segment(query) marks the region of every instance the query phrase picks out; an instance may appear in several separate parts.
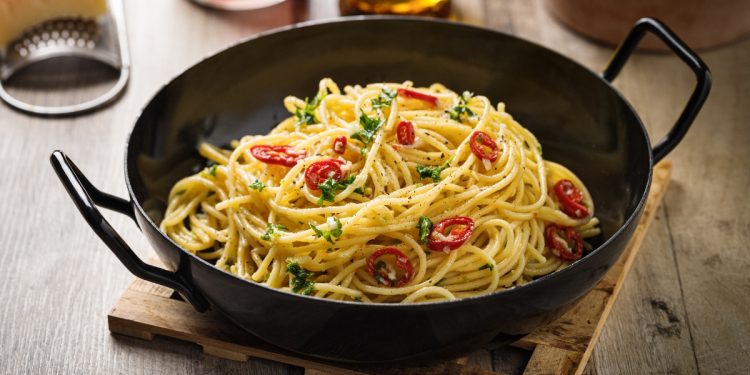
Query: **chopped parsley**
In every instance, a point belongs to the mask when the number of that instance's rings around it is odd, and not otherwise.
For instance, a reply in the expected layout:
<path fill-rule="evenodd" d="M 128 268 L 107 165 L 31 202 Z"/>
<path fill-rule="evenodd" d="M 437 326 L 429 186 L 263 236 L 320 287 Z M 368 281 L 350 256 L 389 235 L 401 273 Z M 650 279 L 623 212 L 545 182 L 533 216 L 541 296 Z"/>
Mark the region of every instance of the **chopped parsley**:
<path fill-rule="evenodd" d="M 425 244 L 428 237 L 433 227 L 433 223 L 428 217 L 424 216 L 420 216 L 418 220 L 417 228 L 419 229 L 420 243 Z"/>
<path fill-rule="evenodd" d="M 260 238 L 266 241 L 270 241 L 272 237 L 274 237 L 278 236 L 278 232 L 277 231 L 281 230 L 285 230 L 289 229 L 286 226 L 282 225 L 276 225 L 272 223 L 267 223 L 267 229 L 265 233 Z"/>
<path fill-rule="evenodd" d="M 266 185 L 259 180 L 257 180 L 248 186 L 251 187 L 249 188 L 260 191 L 261 193 L 266 187 Z"/>
<path fill-rule="evenodd" d="M 316 109 L 322 100 L 326 95 L 326 93 L 319 94 L 314 97 L 313 100 L 308 102 L 308 98 L 305 98 L 305 104 L 303 108 L 299 108 L 295 109 L 294 114 L 298 121 L 296 125 L 311 125 L 319 122 L 315 114 Z"/>
<path fill-rule="evenodd" d="M 359 118 L 360 125 L 362 126 L 362 129 L 353 134 L 350 138 L 358 140 L 364 144 L 361 153 L 364 155 L 367 151 L 367 147 L 371 144 L 374 137 L 377 132 L 383 124 L 383 120 L 377 117 L 373 118 L 367 116 L 366 114 L 362 113 Z"/>
<path fill-rule="evenodd" d="M 385 86 L 382 89 L 382 90 L 377 98 L 372 99 L 372 105 L 373 109 L 379 109 L 385 107 L 390 107 L 394 98 L 396 97 L 396 92 Z"/>
<path fill-rule="evenodd" d="M 456 106 L 449 110 L 444 111 L 449 114 L 450 118 L 456 121 L 461 121 L 461 116 L 470 117 L 475 116 L 475 114 L 467 105 L 468 100 L 473 97 L 473 93 L 467 92 L 469 91 L 464 91 L 460 97 L 459 95 L 459 102 Z"/>
<path fill-rule="evenodd" d="M 386 263 L 382 260 L 376 261 L 375 268 L 377 272 L 374 274 L 376 280 L 379 284 L 386 285 L 391 285 L 391 280 L 386 280 L 383 275 L 388 272 Z"/>
<path fill-rule="evenodd" d="M 292 275 L 292 279 L 290 284 L 293 292 L 297 293 L 301 292 L 302 294 L 309 295 L 314 291 L 314 283 L 308 280 L 313 274 L 303 268 L 295 261 L 287 261 L 287 265 L 286 272 Z"/>
<path fill-rule="evenodd" d="M 486 263 L 477 270 L 481 270 L 480 271 L 485 269 L 494 270 L 494 265 L 489 263 Z"/>
<path fill-rule="evenodd" d="M 347 178 L 341 181 L 337 181 L 332 178 L 327 179 L 321 184 L 317 187 L 321 190 L 321 194 L 318 200 L 317 204 L 322 205 L 324 201 L 333 202 L 336 195 L 341 191 L 345 190 L 347 186 L 353 183 L 356 178 L 356 175 L 349 175 Z"/>
<path fill-rule="evenodd" d="M 175 196 L 179 196 L 185 193 L 187 191 L 183 189 L 184 190 L 180 190 L 175 193 Z"/>
<path fill-rule="evenodd" d="M 309 223 L 310 228 L 314 231 L 317 238 L 323 238 L 331 244 L 335 244 L 334 239 L 338 240 L 337 239 L 341 237 L 343 233 L 342 228 L 342 224 L 337 217 L 333 217 L 332 220 L 329 220 L 329 225 L 331 229 L 327 231 L 324 231 L 320 229 L 313 224 Z"/>
<path fill-rule="evenodd" d="M 438 166 L 433 166 L 417 165 L 416 170 L 419 175 L 421 179 L 431 178 L 435 182 L 441 181 L 440 175 L 442 171 L 446 169 L 449 165 L 451 160 L 449 159 L 445 164 Z"/>
<path fill-rule="evenodd" d="M 209 168 L 208 172 L 211 176 L 216 177 L 217 165 L 215 164 Z"/>
<path fill-rule="evenodd" d="M 357 187 L 359 188 L 354 189 L 353 192 L 361 195 L 365 195 L 365 192 L 362 187 Z"/>

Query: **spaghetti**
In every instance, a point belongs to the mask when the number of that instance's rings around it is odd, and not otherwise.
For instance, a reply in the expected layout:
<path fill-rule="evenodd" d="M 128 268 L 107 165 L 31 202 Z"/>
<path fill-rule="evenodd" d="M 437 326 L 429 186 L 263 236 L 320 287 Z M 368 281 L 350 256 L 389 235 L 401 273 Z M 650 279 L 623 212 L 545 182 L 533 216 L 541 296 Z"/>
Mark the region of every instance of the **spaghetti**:
<path fill-rule="evenodd" d="M 339 87 L 330 79 L 322 79 L 314 100 L 286 97 L 283 104 L 293 114 L 266 135 L 249 135 L 231 143 L 231 150 L 203 143 L 198 151 L 213 165 L 174 184 L 160 229 L 183 248 L 237 276 L 273 287 L 323 298 L 369 302 L 419 302 L 456 299 L 511 288 L 560 269 L 582 256 L 583 239 L 599 234 L 592 199 L 582 182 L 566 167 L 543 159 L 541 146 L 535 137 L 506 113 L 503 102 L 494 107 L 486 97 L 455 93 L 438 83 L 426 88 L 413 88 L 411 82 Z"/>

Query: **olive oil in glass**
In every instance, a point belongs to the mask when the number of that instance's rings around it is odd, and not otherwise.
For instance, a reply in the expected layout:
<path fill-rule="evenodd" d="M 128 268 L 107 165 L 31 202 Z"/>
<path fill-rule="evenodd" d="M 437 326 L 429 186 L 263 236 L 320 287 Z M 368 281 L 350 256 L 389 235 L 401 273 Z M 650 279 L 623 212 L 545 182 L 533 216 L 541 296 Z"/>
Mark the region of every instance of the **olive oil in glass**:
<path fill-rule="evenodd" d="M 341 13 L 345 15 L 352 14 L 387 14 L 410 15 L 429 15 L 443 17 L 448 16 L 450 5 L 450 0 L 339 0 Z"/>

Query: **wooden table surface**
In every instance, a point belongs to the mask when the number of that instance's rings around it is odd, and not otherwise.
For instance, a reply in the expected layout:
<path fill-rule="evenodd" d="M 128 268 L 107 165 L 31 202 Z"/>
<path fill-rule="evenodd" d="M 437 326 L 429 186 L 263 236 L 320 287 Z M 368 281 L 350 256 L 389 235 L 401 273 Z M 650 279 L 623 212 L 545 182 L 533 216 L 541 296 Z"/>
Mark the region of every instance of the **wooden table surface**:
<path fill-rule="evenodd" d="M 302 373 L 301 369 L 261 360 L 238 363 L 203 355 L 198 347 L 158 338 L 151 342 L 110 335 L 105 318 L 109 309 L 132 277 L 82 220 L 49 166 L 47 158 L 53 149 L 64 149 L 100 189 L 126 197 L 123 169 L 124 142 L 141 108 L 165 82 L 202 58 L 259 31 L 310 18 L 315 19 L 337 16 L 336 0 L 292 1 L 258 12 L 232 13 L 209 11 L 184 0 L 126 1 L 126 15 L 134 70 L 127 93 L 114 105 L 95 114 L 65 119 L 44 119 L 31 117 L 0 106 L 0 208 L 0 302 L 0 373 L 256 373 L 271 374 Z M 714 73 L 714 88 L 703 111 L 681 145 L 669 157 L 674 163 L 672 184 L 604 330 L 587 370 L 590 374 L 649 373 L 697 373 L 716 374 L 747 373 L 750 362 L 750 248 L 750 204 L 745 195 L 750 179 L 750 39 L 700 53 Z M 556 23 L 538 0 L 455 0 L 456 19 L 513 33 L 558 51 L 595 70 L 601 70 L 613 50 L 582 39 Z M 615 84 L 638 110 L 654 140 L 666 133 L 686 101 L 694 81 L 691 72 L 670 54 L 638 54 L 632 58 Z M 16 83 L 16 94 L 46 103 L 62 103 L 91 95 L 90 90 L 78 89 L 61 96 L 65 80 L 44 80 L 44 70 Z M 479 352 L 470 358 L 475 365 L 514 373 L 525 359 L 522 351 L 507 349 L 493 352 Z M 135 225 L 123 215 L 107 215 L 111 222 L 143 258 L 151 251 Z M 112 81 L 92 68 L 86 79 L 98 88 Z"/>

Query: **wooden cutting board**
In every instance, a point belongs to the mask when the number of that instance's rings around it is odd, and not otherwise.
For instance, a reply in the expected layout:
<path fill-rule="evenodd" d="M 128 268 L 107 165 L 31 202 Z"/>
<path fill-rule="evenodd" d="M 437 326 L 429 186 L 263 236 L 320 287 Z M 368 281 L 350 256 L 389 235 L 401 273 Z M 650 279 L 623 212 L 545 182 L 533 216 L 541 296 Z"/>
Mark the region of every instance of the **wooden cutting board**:
<path fill-rule="evenodd" d="M 198 313 L 187 303 L 181 300 L 172 290 L 137 278 L 125 291 L 113 307 L 108 316 L 109 330 L 114 333 L 150 340 L 156 335 L 169 337 L 201 345 L 205 354 L 238 361 L 245 361 L 257 357 L 303 367 L 306 375 L 331 374 L 498 374 L 469 366 L 466 358 L 418 366 L 380 367 L 361 367 L 307 358 L 273 346 L 246 333 L 215 312 Z M 672 164 L 665 160 L 656 166 L 649 196 L 640 222 L 630 242 L 619 260 L 592 291 L 588 294 L 571 310 L 554 322 L 533 332 L 512 345 L 532 352 L 530 359 L 523 370 L 523 374 L 582 374 L 608 316 L 667 188 Z M 160 266 L 158 259 L 154 258 L 151 262 Z"/>

